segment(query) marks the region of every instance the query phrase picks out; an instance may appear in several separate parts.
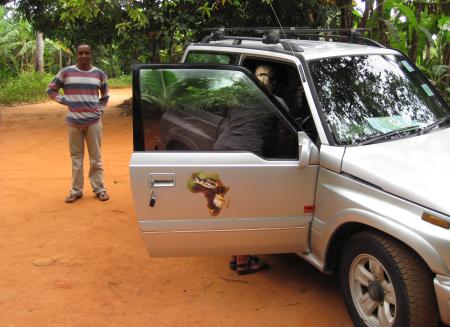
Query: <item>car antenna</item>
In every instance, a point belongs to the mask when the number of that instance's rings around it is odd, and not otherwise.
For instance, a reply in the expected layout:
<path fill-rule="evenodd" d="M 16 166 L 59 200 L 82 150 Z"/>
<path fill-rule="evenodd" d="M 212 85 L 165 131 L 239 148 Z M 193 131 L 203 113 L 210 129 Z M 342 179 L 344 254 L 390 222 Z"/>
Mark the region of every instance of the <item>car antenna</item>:
<path fill-rule="evenodd" d="M 278 24 L 285 39 L 288 40 L 287 42 L 289 45 L 290 49 L 292 52 L 293 56 L 295 56 L 295 53 L 292 47 L 292 45 L 289 41 L 284 30 L 281 24 L 277 14 L 272 5 L 272 1 L 268 1 L 269 4 L 274 14 Z"/>

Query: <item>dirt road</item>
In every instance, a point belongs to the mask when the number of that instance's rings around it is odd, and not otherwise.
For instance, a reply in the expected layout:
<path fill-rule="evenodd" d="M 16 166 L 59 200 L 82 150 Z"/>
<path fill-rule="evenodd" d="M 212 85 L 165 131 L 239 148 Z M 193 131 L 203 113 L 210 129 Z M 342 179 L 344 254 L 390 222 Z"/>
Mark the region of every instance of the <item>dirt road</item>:
<path fill-rule="evenodd" d="M 0 125 L 0 313 L 0 326 L 260 326 L 352 326 L 335 280 L 318 272 L 308 264 L 293 255 L 272 255 L 263 257 L 273 266 L 271 270 L 252 275 L 237 276 L 228 269 L 226 257 L 153 259 L 148 256 L 139 232 L 132 203 L 128 172 L 128 163 L 132 149 L 132 130 L 131 117 L 123 115 L 123 110 L 114 107 L 130 96 L 130 90 L 112 90 L 112 99 L 103 119 L 104 131 L 103 151 L 106 183 L 112 200 L 102 203 L 93 197 L 86 178 L 85 197 L 73 204 L 65 204 L 64 199 L 70 187 L 70 162 L 64 121 L 66 108 L 51 102 L 2 109 Z"/>

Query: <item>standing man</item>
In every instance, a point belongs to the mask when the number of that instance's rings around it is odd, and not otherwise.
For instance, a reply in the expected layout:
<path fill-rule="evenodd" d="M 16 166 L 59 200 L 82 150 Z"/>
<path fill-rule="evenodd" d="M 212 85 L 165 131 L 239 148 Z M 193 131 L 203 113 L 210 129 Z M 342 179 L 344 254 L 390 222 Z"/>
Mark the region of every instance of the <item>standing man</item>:
<path fill-rule="evenodd" d="M 89 179 L 95 196 L 101 201 L 107 201 L 109 197 L 104 186 L 103 175 L 103 165 L 101 157 L 101 149 L 102 129 L 101 116 L 107 104 L 109 96 L 108 91 L 107 77 L 103 71 L 91 65 L 92 59 L 92 53 L 90 45 L 78 45 L 76 54 L 78 64 L 62 69 L 48 86 L 47 92 L 50 98 L 68 107 L 66 122 L 68 127 L 68 136 L 70 152 L 72 163 L 72 187 L 69 194 L 65 199 L 65 203 L 72 203 L 81 198 L 84 184 L 83 167 L 84 151 L 86 142 L 89 155 L 90 163 Z M 57 93 L 62 87 L 64 95 Z"/>

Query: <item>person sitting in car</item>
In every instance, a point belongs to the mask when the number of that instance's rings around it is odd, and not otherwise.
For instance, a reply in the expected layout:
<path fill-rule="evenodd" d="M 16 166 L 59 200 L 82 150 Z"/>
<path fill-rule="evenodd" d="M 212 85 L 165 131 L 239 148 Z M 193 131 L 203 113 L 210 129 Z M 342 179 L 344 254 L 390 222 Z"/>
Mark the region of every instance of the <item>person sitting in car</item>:
<path fill-rule="evenodd" d="M 230 108 L 228 125 L 215 142 L 213 149 L 218 150 L 222 150 L 249 151 L 258 155 L 262 155 L 264 140 L 271 126 L 271 119 L 269 115 L 260 114 L 255 112 L 254 108 L 249 108 L 238 107 L 234 108 Z M 232 270 L 236 270 L 238 274 L 245 274 L 252 273 L 269 268 L 268 264 L 257 257 L 252 255 L 232 255 L 229 266 Z M 277 81 L 275 69 L 270 65 L 264 64 L 256 67 L 255 74 L 258 79 L 267 90 L 272 93 Z M 287 108 L 285 102 L 280 98 L 274 95 L 281 104 Z"/>

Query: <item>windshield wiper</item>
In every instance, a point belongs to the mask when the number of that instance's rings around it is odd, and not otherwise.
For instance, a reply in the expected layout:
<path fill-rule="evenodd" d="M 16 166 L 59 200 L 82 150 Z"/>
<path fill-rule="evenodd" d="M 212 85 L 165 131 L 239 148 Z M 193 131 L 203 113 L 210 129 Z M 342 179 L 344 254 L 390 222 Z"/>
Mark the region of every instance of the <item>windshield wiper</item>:
<path fill-rule="evenodd" d="M 445 117 L 444 117 L 437 120 L 433 123 L 427 126 L 423 127 L 421 133 L 426 133 L 437 127 L 442 125 L 448 122 L 450 122 L 450 115 Z"/>
<path fill-rule="evenodd" d="M 385 140 L 390 138 L 394 136 L 398 136 L 398 137 L 416 132 L 422 131 L 421 127 L 418 125 L 412 125 L 414 126 L 409 126 L 393 130 L 387 133 L 370 137 L 361 142 L 359 142 L 359 145 L 364 145 L 374 143 L 381 140 Z"/>

